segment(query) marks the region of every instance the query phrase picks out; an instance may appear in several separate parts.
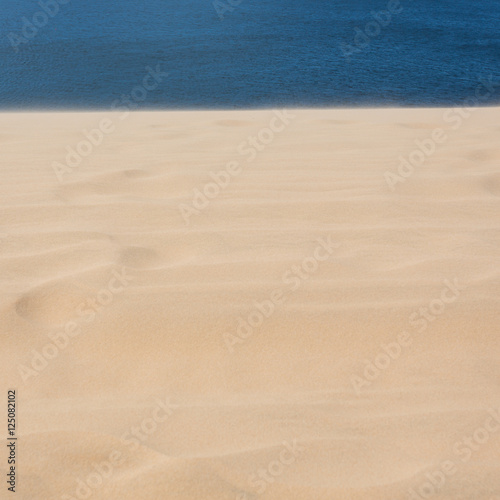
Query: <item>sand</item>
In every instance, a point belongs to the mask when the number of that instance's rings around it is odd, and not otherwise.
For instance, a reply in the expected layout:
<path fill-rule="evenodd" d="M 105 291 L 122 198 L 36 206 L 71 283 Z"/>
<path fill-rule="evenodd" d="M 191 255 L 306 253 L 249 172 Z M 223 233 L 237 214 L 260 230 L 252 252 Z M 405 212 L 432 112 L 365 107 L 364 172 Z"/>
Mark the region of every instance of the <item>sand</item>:
<path fill-rule="evenodd" d="M 41 500 L 85 498 L 127 500 L 396 500 L 401 499 L 500 500 L 500 347 L 499 336 L 500 160 L 498 108 L 482 109 L 208 111 L 109 113 L 4 113 L 0 115 L 1 179 L 0 231 L 2 428 L 3 448 L 7 450 L 7 389 L 16 390 L 16 496 L 2 483 L 0 498 Z M 3 474 L 7 469 L 7 451 L 1 458 Z"/>

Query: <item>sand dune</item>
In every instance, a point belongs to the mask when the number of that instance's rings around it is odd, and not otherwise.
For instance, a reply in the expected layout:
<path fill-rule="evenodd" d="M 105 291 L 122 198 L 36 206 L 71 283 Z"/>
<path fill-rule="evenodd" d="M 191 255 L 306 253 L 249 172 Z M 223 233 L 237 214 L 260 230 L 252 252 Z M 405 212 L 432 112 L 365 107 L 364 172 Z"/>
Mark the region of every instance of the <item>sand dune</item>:
<path fill-rule="evenodd" d="M 3 388 L 17 390 L 18 431 L 17 498 L 24 500 L 91 498 L 125 500 L 384 500 L 432 498 L 438 500 L 498 500 L 500 496 L 500 345 L 498 337 L 500 239 L 499 108 L 457 111 L 443 109 L 159 112 L 123 114 L 95 113 L 5 113 L 0 116 L 1 170 L 0 250 L 2 369 Z M 0 498 L 12 498 L 4 483 Z"/>

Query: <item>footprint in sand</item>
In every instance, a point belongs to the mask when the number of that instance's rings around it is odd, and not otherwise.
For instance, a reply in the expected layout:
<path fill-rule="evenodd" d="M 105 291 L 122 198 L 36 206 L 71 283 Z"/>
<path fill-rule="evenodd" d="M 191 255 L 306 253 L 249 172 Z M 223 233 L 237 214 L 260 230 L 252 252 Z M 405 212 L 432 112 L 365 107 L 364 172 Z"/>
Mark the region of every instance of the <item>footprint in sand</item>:
<path fill-rule="evenodd" d="M 90 176 L 87 179 L 74 182 L 69 182 L 57 188 L 55 195 L 60 199 L 67 201 L 74 199 L 99 196 L 109 196 L 118 195 L 128 186 L 133 186 L 133 182 L 137 179 L 144 179 L 152 175 L 149 171 L 140 169 L 124 169 L 126 170 L 117 171 L 106 174 L 102 174 Z"/>
<path fill-rule="evenodd" d="M 397 123 L 398 127 L 406 128 L 412 130 L 422 130 L 420 129 L 433 130 L 436 126 L 437 125 L 430 123 Z"/>
<path fill-rule="evenodd" d="M 134 268 L 143 268 L 154 267 L 160 264 L 162 260 L 156 251 L 148 248 L 136 246 L 131 246 L 120 250 L 119 263 L 127 267 Z"/>
<path fill-rule="evenodd" d="M 216 122 L 216 125 L 227 127 L 234 127 L 251 125 L 253 123 L 251 122 L 252 121 L 224 119 L 226 120 L 220 120 Z"/>
<path fill-rule="evenodd" d="M 473 161 L 492 161 L 500 159 L 500 150 L 496 149 L 477 149 L 465 155 L 465 159 L 466 158 Z"/>
<path fill-rule="evenodd" d="M 485 176 L 482 184 L 486 191 L 490 193 L 495 196 L 500 197 L 500 173 L 490 174 Z"/>
<path fill-rule="evenodd" d="M 325 119 L 323 120 L 318 120 L 318 123 L 325 123 L 333 125 L 352 125 L 357 124 L 357 122 L 348 120 L 341 120 L 329 119 Z"/>
<path fill-rule="evenodd" d="M 85 302 L 89 294 L 81 288 L 70 282 L 65 281 L 47 284 L 37 287 L 25 293 L 16 301 L 15 306 L 16 313 L 25 320 L 34 322 L 49 326 L 61 325 L 75 318 L 78 306 Z"/>
<path fill-rule="evenodd" d="M 148 177 L 151 175 L 148 171 L 140 169 L 126 169 L 121 172 L 125 177 L 130 178 L 141 178 Z"/>

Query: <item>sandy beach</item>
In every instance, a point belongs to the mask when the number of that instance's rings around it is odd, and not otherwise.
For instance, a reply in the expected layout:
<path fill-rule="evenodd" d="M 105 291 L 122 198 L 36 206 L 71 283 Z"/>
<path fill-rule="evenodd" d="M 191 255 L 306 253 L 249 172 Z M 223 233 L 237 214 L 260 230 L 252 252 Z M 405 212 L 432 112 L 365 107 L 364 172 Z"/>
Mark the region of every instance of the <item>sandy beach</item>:
<path fill-rule="evenodd" d="M 0 498 L 23 500 L 388 500 L 500 500 L 500 355 L 499 326 L 500 233 L 499 108 L 427 109 L 346 109 L 229 111 L 0 113 L 0 281 L 2 413 L 2 472 L 8 473 L 7 393 L 16 391 L 16 495 L 3 482 Z"/>

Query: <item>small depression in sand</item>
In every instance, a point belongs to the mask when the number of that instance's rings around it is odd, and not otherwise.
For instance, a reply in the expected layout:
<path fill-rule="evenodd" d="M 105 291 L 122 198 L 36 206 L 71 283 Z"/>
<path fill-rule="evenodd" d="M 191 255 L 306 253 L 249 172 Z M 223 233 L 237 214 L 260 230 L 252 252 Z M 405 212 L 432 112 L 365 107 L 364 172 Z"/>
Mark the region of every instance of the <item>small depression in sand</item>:
<path fill-rule="evenodd" d="M 483 185 L 487 192 L 488 192 L 495 196 L 500 196 L 500 174 L 496 173 L 495 174 L 487 175 L 483 181 Z"/>
<path fill-rule="evenodd" d="M 151 174 L 148 171 L 140 169 L 127 169 L 123 171 L 122 172 L 122 173 L 125 177 L 130 178 L 140 178 L 147 177 Z"/>
<path fill-rule="evenodd" d="M 124 249 L 120 252 L 120 263 L 127 267 L 136 268 L 144 268 L 157 266 L 161 261 L 159 255 L 153 250 L 148 248 L 136 246 L 132 246 Z"/>
<path fill-rule="evenodd" d="M 220 120 L 216 122 L 216 125 L 227 127 L 231 127 L 242 126 L 252 125 L 252 122 L 247 121 L 243 120 L 227 119 L 225 120 Z"/>
<path fill-rule="evenodd" d="M 477 149 L 465 155 L 466 158 L 470 160 L 475 162 L 480 161 L 487 161 L 500 160 L 500 150 L 498 149 L 480 148 L 482 149 Z"/>
<path fill-rule="evenodd" d="M 17 314 L 21 317 L 29 321 L 37 322 L 48 326 L 59 325 L 71 320 L 74 320 L 77 316 L 77 309 L 87 298 L 90 295 L 74 284 L 66 282 L 62 283 L 60 282 L 45 285 L 35 288 L 21 296 L 16 302 L 15 307 Z"/>

